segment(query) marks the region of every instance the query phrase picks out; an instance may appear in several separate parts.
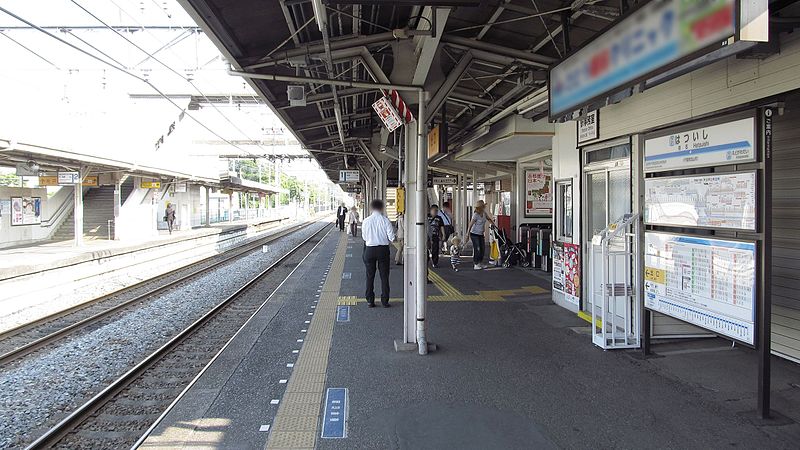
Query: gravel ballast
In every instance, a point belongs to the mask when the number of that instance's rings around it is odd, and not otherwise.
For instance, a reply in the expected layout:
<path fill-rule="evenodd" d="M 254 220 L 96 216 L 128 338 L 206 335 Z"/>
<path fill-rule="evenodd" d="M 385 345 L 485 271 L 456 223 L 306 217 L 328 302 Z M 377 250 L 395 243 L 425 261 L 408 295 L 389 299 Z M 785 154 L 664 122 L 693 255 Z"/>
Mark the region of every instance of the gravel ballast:
<path fill-rule="evenodd" d="M 0 448 L 19 448 L 36 438 L 36 431 L 51 425 L 142 359 L 268 266 L 309 236 L 326 226 L 328 222 L 319 222 L 269 244 L 266 252 L 257 251 L 212 270 L 206 274 L 162 295 L 138 308 L 122 314 L 113 321 L 88 332 L 82 332 L 67 338 L 58 345 L 38 352 L 0 370 Z"/>

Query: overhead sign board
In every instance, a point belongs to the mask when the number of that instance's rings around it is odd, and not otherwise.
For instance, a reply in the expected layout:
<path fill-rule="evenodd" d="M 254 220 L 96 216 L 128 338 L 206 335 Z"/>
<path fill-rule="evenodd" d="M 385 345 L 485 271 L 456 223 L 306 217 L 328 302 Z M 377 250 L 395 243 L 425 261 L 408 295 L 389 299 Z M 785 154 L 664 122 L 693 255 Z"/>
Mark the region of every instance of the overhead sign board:
<path fill-rule="evenodd" d="M 78 184 L 80 181 L 80 173 L 76 171 L 71 171 L 67 172 L 58 172 L 57 175 L 58 185 L 65 185 Z"/>
<path fill-rule="evenodd" d="M 645 195 L 644 220 L 646 224 L 655 225 L 683 227 L 716 228 L 756 231 L 756 217 L 757 187 L 756 172 L 750 171 L 734 173 L 651 178 L 645 179 Z"/>
<path fill-rule="evenodd" d="M 588 113 L 584 116 L 578 119 L 577 120 L 577 141 L 579 145 L 599 138 L 599 110 L 595 110 Z"/>
<path fill-rule="evenodd" d="M 350 183 L 356 183 L 360 181 L 360 174 L 358 170 L 339 170 L 339 182 Z"/>
<path fill-rule="evenodd" d="M 549 106 L 551 118 L 555 118 L 625 89 L 656 74 L 660 71 L 722 46 L 734 34 L 735 14 L 735 0 L 708 0 L 701 2 L 681 0 L 653 0 L 624 17 L 609 29 L 549 71 Z"/>
<path fill-rule="evenodd" d="M 161 182 L 159 181 L 148 181 L 142 180 L 140 183 L 140 188 L 145 189 L 160 189 L 161 187 Z"/>
<path fill-rule="evenodd" d="M 652 232 L 646 232 L 645 237 L 645 307 L 734 339 L 753 345 L 755 337 L 756 253 L 756 243 L 702 238 Z"/>
<path fill-rule="evenodd" d="M 373 104 L 373 108 L 390 133 L 403 125 L 403 120 L 391 103 L 390 99 L 384 96 L 380 98 Z"/>
<path fill-rule="evenodd" d="M 645 140 L 644 152 L 645 156 L 645 172 L 667 171 L 719 165 L 736 164 L 755 161 L 755 118 L 745 118 L 730 122 L 686 130 L 655 138 Z"/>
<path fill-rule="evenodd" d="M 432 177 L 432 183 L 435 185 L 457 185 L 457 178 L 455 177 Z"/>

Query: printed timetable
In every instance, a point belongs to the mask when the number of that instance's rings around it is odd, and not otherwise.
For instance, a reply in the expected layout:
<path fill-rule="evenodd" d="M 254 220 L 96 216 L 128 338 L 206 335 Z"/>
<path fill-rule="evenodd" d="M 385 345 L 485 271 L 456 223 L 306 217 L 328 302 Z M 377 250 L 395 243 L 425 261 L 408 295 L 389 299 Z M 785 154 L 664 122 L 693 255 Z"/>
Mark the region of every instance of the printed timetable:
<path fill-rule="evenodd" d="M 712 331 L 750 344 L 754 343 L 754 330 L 756 278 L 755 273 L 756 249 L 754 243 L 674 235 L 663 233 L 647 232 L 645 236 L 645 307 L 702 327 Z"/>
<path fill-rule="evenodd" d="M 645 179 L 645 223 L 656 225 L 723 228 L 756 231 L 756 172 L 742 172 L 740 173 L 716 174 L 679 177 L 653 178 Z"/>

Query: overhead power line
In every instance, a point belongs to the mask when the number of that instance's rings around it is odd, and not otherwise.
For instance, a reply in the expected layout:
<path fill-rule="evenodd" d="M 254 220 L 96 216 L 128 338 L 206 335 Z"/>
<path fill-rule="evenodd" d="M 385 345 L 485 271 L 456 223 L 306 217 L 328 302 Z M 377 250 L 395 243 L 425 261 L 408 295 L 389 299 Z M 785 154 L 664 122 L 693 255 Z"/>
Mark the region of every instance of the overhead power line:
<path fill-rule="evenodd" d="M 161 96 L 185 114 L 191 119 L 203 128 L 226 143 L 239 150 L 249 153 L 248 151 L 239 147 L 217 133 L 176 103 L 148 80 L 137 75 L 125 69 L 103 59 L 63 39 L 19 16 L 0 5 L 0 11 L 17 20 L 33 28 L 87 56 L 97 61 L 114 69 L 138 80 L 148 85 Z"/>

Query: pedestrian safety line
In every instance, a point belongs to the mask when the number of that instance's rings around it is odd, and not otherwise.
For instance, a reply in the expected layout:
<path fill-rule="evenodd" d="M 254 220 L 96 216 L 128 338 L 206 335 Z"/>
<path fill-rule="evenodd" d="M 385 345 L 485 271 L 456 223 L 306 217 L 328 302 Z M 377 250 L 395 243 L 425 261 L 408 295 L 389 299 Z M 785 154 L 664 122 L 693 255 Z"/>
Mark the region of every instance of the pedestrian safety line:
<path fill-rule="evenodd" d="M 441 294 L 428 296 L 428 301 L 435 302 L 471 301 L 476 302 L 496 302 L 505 301 L 506 297 L 510 297 L 524 295 L 535 295 L 549 293 L 548 289 L 537 286 L 523 286 L 515 289 L 499 290 L 481 290 L 474 294 L 464 294 L 451 284 L 435 272 L 431 270 L 428 275 L 432 283 Z M 353 296 L 340 296 L 338 299 L 338 305 L 342 305 L 353 306 L 357 304 L 366 302 L 366 298 Z M 390 302 L 402 302 L 404 298 L 390 298 Z"/>
<path fill-rule="evenodd" d="M 287 384 L 286 393 L 281 401 L 265 449 L 314 449 L 317 444 L 320 411 L 323 401 L 328 364 L 334 324 L 337 316 L 337 300 L 341 285 L 346 253 L 347 235 L 343 233 L 339 239 L 336 254 L 321 292 L 297 360 L 294 364 L 292 374 Z"/>

